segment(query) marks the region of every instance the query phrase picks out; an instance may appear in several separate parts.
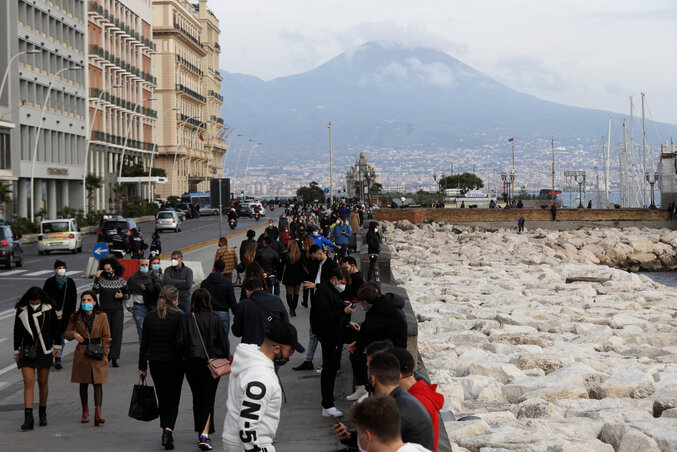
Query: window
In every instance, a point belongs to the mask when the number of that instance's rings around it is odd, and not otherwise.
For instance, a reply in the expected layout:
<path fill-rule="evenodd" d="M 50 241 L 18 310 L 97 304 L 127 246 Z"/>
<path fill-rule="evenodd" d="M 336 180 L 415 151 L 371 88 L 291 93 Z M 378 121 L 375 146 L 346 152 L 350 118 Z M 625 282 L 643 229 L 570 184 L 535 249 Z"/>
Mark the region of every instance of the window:
<path fill-rule="evenodd" d="M 10 139 L 9 130 L 5 129 L 0 129 L 0 169 L 11 169 L 11 156 Z"/>

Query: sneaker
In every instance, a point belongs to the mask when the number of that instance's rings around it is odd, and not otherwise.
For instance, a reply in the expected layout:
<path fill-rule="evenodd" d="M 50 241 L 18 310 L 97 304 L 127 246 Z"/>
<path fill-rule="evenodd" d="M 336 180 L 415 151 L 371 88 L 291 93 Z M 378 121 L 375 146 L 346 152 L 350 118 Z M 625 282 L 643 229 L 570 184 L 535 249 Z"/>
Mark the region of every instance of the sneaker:
<path fill-rule="evenodd" d="M 324 417 L 328 417 L 332 416 L 338 418 L 342 417 L 343 415 L 344 414 L 335 407 L 331 407 L 329 408 L 323 408 L 322 412 L 322 416 Z"/>
<path fill-rule="evenodd" d="M 315 370 L 317 374 L 321 374 L 322 371 L 322 367 L 319 367 Z"/>
<path fill-rule="evenodd" d="M 198 445 L 200 449 L 204 451 L 208 451 L 213 449 L 210 438 L 207 435 L 201 434 L 199 438 L 199 440 Z"/>
<path fill-rule="evenodd" d="M 346 397 L 346 400 L 351 401 L 357 400 L 367 393 L 367 392 L 364 385 L 359 385 L 361 386 L 357 386 L 353 394 L 350 395 Z"/>
<path fill-rule="evenodd" d="M 369 393 L 365 390 L 365 394 L 362 395 L 357 401 L 358 404 L 364 400 L 369 397 Z"/>

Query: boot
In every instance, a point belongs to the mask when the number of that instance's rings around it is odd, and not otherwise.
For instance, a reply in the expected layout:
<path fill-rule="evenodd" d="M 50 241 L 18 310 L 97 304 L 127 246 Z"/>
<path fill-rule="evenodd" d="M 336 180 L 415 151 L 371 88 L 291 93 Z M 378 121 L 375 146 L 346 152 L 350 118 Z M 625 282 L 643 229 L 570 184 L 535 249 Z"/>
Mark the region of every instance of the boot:
<path fill-rule="evenodd" d="M 99 426 L 101 424 L 105 423 L 105 419 L 102 418 L 101 413 L 101 408 L 100 406 L 96 406 L 95 409 L 95 426 Z"/>
<path fill-rule="evenodd" d="M 39 406 L 39 426 L 46 426 L 47 424 L 46 411 L 46 406 Z"/>
<path fill-rule="evenodd" d="M 308 306 L 308 304 L 309 290 L 304 290 L 303 293 L 303 300 L 301 304 L 303 308 L 304 307 L 307 308 Z"/>
<path fill-rule="evenodd" d="M 313 370 L 314 367 L 312 361 L 304 361 L 299 365 L 291 369 L 299 371 L 304 370 Z"/>
<path fill-rule="evenodd" d="M 88 407 L 87 405 L 83 405 L 82 408 L 82 414 L 81 423 L 88 423 L 89 421 L 89 412 Z"/>
<path fill-rule="evenodd" d="M 294 308 L 292 302 L 292 298 L 293 298 L 291 294 L 286 294 L 286 301 L 289 308 L 289 312 L 291 317 L 294 317 L 295 315 Z"/>
<path fill-rule="evenodd" d="M 34 427 L 33 408 L 25 408 L 25 417 L 24 424 L 21 425 L 21 430 L 25 431 L 26 430 L 33 430 Z"/>
<path fill-rule="evenodd" d="M 174 442 L 173 438 L 172 431 L 165 429 L 163 430 L 162 439 L 162 444 L 165 448 L 165 450 L 173 450 L 174 448 Z"/>
<path fill-rule="evenodd" d="M 299 294 L 297 293 L 292 295 L 292 303 L 294 311 L 294 313 L 298 305 L 299 298 Z"/>
<path fill-rule="evenodd" d="M 55 357 L 54 367 L 56 370 L 60 370 L 64 367 L 62 367 L 61 359 L 62 358 L 58 357 L 56 359 Z"/>

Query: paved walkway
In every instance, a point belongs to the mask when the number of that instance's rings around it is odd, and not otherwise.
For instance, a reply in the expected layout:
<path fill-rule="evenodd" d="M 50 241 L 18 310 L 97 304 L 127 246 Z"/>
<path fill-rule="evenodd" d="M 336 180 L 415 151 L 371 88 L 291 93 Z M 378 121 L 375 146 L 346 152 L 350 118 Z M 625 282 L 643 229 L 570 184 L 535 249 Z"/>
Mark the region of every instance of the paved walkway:
<path fill-rule="evenodd" d="M 119 368 L 109 368 L 108 383 L 104 385 L 103 412 L 106 421 L 103 426 L 93 427 L 93 410 L 88 424 L 81 424 L 78 385 L 70 382 L 72 353 L 64 358 L 64 369 L 50 373 L 50 392 L 47 411 L 49 425 L 41 428 L 37 424 L 37 384 L 36 388 L 35 430 L 26 432 L 19 430 L 23 420 L 23 395 L 21 382 L 0 390 L 0 431 L 3 435 L 0 450 L 73 451 L 93 450 L 100 451 L 126 450 L 131 451 L 163 450 L 160 443 L 161 431 L 158 420 L 146 423 L 134 420 L 127 415 L 133 386 L 137 381 L 138 340 L 134 324 L 129 313 L 126 320 Z M 281 368 L 280 375 L 287 401 L 283 406 L 276 447 L 281 452 L 305 451 L 328 452 L 342 448 L 333 434 L 331 419 L 321 417 L 320 376 L 314 371 L 293 371 L 292 367 L 303 361 L 304 356 L 296 353 L 287 365 Z M 184 381 L 180 409 L 174 436 L 177 450 L 198 450 L 196 443 L 197 435 L 193 432 L 192 399 L 188 383 Z M 227 393 L 227 378 L 222 378 L 216 397 L 214 449 L 221 450 L 221 433 L 225 415 L 225 401 Z M 351 392 L 351 380 L 350 363 L 344 353 L 342 367 L 347 370 L 339 375 L 336 382 L 336 404 L 340 410 L 347 412 L 349 404 L 344 397 Z M 299 340 L 306 346 L 308 341 L 309 309 L 299 307 L 292 321 L 299 333 Z M 211 265 L 215 250 L 215 245 L 190 252 L 184 259 L 202 261 L 206 273 Z M 314 359 L 315 366 L 322 365 L 319 346 Z M 231 349 L 240 342 L 231 335 Z M 239 238 L 230 242 L 230 246 L 239 246 Z M 90 403 L 94 399 L 90 389 Z"/>

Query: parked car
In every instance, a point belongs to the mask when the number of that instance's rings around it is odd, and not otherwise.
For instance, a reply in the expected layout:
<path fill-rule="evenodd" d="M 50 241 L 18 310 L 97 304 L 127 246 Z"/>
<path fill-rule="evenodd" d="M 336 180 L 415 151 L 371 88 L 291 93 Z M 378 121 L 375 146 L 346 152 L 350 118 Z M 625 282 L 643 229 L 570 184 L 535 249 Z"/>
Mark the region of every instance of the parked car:
<path fill-rule="evenodd" d="M 172 230 L 175 232 L 181 232 L 181 221 L 176 211 L 165 210 L 157 213 L 155 221 L 155 232 L 166 230 Z"/>
<path fill-rule="evenodd" d="M 100 242 L 112 243 L 112 238 L 115 234 L 117 229 L 121 229 L 123 233 L 130 237 L 131 233 L 131 229 L 135 229 L 140 230 L 133 219 L 117 217 L 113 219 L 104 220 L 98 232 L 98 236 L 97 241 Z"/>
<path fill-rule="evenodd" d="M 23 264 L 23 249 L 19 239 L 21 239 L 21 234 L 16 234 L 11 226 L 7 225 L 0 225 L 0 264 L 4 264 L 7 269 L 11 269 L 13 264 L 20 268 Z"/>
<path fill-rule="evenodd" d="M 79 226 L 74 218 L 65 219 L 47 220 L 41 222 L 40 229 L 40 233 L 38 236 L 38 255 L 48 254 L 52 251 L 71 251 L 73 254 L 82 252 L 82 235 Z"/>

